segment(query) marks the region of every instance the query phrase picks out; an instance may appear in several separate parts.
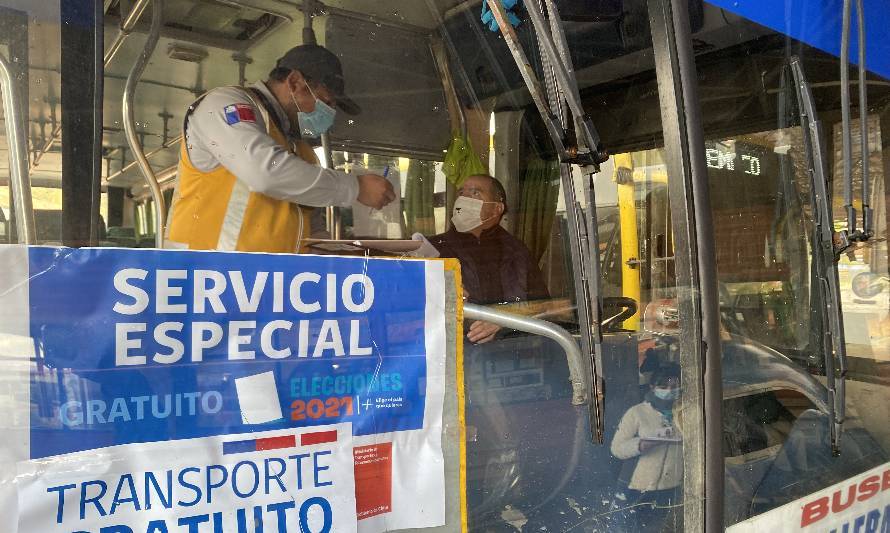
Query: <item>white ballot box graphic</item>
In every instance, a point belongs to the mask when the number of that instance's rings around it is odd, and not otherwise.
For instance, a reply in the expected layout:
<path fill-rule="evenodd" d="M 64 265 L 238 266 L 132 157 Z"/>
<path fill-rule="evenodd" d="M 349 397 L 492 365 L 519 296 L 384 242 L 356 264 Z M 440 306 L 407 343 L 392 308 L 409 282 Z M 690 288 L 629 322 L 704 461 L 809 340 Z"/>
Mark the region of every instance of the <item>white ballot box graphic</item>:
<path fill-rule="evenodd" d="M 261 424 L 278 420 L 283 416 L 277 392 L 275 377 L 273 372 L 270 371 L 235 379 L 235 383 L 243 424 Z"/>

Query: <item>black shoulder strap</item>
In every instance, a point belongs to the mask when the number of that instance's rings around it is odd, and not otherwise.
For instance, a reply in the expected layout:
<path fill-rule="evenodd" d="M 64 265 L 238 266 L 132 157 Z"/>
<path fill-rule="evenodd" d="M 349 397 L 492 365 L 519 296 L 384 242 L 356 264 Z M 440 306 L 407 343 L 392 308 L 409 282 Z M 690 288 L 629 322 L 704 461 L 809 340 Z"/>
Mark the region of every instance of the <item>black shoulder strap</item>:
<path fill-rule="evenodd" d="M 183 123 L 182 130 L 183 139 L 187 139 L 187 132 L 188 122 L 190 118 L 193 114 L 196 109 L 203 100 L 207 94 L 207 92 L 198 98 L 191 104 L 187 110 L 183 119 Z"/>

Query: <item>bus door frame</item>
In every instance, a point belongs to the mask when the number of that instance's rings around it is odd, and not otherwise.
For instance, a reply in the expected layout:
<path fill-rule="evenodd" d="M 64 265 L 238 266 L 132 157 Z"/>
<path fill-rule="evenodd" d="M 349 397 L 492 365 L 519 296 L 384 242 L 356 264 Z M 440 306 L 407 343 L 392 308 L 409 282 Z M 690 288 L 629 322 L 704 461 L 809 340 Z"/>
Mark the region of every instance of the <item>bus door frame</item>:
<path fill-rule="evenodd" d="M 688 0 L 649 0 L 648 4 L 665 146 L 665 164 L 669 176 L 668 185 L 674 240 L 678 309 L 681 316 L 679 338 L 684 406 L 683 424 L 693 431 L 684 433 L 683 459 L 684 465 L 684 529 L 688 531 L 724 531 L 724 460 L 722 446 L 722 405 L 723 399 L 717 271 L 703 130 L 698 95 L 696 66 L 693 53 Z M 693 434 L 697 439 L 684 438 Z"/>

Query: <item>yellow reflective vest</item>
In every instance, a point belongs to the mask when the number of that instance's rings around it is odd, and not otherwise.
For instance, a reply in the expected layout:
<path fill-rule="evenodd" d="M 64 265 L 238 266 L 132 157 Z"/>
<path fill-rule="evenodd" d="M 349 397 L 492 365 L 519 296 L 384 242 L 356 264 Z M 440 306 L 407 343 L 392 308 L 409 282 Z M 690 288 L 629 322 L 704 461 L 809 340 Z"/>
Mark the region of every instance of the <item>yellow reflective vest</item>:
<path fill-rule="evenodd" d="M 170 212 L 165 243 L 166 248 L 281 253 L 294 253 L 304 250 L 302 242 L 309 234 L 311 208 L 253 192 L 222 164 L 207 172 L 199 170 L 191 163 L 185 137 L 181 146 L 176 190 Z M 280 145 L 307 162 L 318 165 L 318 160 L 310 146 L 302 140 L 292 144 L 270 116 L 275 111 L 267 109 L 255 89 L 245 88 L 245 93 L 262 115 L 268 134 Z"/>

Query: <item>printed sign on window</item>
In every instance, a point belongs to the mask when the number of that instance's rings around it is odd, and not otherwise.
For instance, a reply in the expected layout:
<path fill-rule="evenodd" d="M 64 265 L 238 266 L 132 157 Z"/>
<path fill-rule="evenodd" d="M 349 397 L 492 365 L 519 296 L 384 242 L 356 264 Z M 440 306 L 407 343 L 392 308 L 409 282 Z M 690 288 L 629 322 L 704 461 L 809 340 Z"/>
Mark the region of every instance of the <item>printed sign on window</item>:
<path fill-rule="evenodd" d="M 445 388 L 445 280 L 442 262 L 207 252 L 9 247 L 0 251 L 0 318 L 10 317 L 0 329 L 0 354 L 11 359 L 3 384 L 15 399 L 3 424 L 11 443 L 0 458 L 12 470 L 4 484 L 4 531 L 127 533 L 135 532 L 378 531 L 438 526 L 446 523 L 442 423 Z"/>

